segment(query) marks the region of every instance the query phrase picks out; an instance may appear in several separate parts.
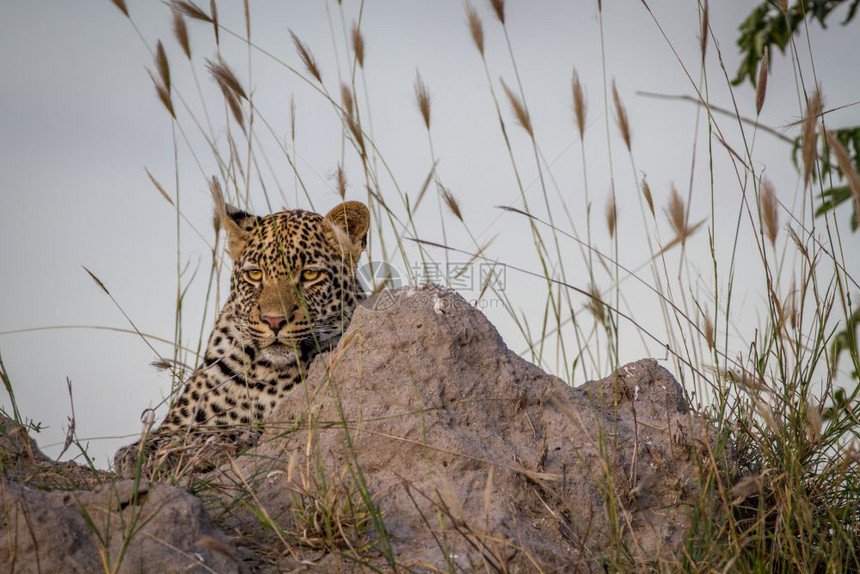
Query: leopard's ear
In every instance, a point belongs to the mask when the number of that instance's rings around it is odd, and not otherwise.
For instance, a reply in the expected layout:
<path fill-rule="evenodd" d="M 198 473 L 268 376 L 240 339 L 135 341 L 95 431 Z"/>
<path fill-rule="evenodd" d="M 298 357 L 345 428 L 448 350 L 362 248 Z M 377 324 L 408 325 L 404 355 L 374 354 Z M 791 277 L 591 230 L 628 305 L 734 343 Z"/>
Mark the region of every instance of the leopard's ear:
<path fill-rule="evenodd" d="M 331 233 L 327 234 L 333 245 L 352 257 L 353 261 L 357 260 L 366 247 L 366 237 L 370 224 L 370 214 L 368 208 L 360 202 L 354 201 L 347 201 L 335 207 L 324 217 L 324 221 L 330 225 L 329 229 Z"/>
<path fill-rule="evenodd" d="M 220 184 L 214 175 L 209 185 L 215 205 L 214 222 L 216 231 L 223 227 L 227 233 L 228 241 L 228 250 L 233 260 L 238 260 L 248 243 L 252 231 L 259 218 L 240 209 L 224 202 L 221 192 Z"/>

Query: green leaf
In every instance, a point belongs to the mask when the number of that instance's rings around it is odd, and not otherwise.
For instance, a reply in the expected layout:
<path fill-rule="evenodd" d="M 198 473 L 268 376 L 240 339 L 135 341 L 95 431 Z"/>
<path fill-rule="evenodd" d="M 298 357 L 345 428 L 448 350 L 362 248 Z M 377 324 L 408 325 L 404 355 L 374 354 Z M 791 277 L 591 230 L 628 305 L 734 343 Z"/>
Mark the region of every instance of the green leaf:
<path fill-rule="evenodd" d="M 755 85 L 759 63 L 766 50 L 771 57 L 772 46 L 776 46 L 784 54 L 793 34 L 797 32 L 806 17 L 817 21 L 825 29 L 827 19 L 832 12 L 841 5 L 850 3 L 848 13 L 841 24 L 845 25 L 854 19 L 860 0 L 798 0 L 784 15 L 774 2 L 765 2 L 755 7 L 740 25 L 737 43 L 743 58 L 735 77 L 732 81 L 733 85 L 738 85 L 748 78 L 751 84 Z"/>
<path fill-rule="evenodd" d="M 850 199 L 851 199 L 851 190 L 847 185 L 829 189 L 819 194 L 819 198 L 822 202 L 817 208 L 814 216 L 819 217 L 827 212 L 832 210 L 842 203 Z"/>

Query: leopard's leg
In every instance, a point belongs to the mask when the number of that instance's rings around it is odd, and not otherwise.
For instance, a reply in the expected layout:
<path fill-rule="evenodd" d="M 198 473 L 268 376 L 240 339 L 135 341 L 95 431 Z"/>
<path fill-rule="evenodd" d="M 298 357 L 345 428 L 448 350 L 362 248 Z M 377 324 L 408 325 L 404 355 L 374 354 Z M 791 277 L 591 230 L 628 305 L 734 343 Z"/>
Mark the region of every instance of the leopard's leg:
<path fill-rule="evenodd" d="M 114 470 L 117 476 L 123 478 L 133 478 L 139 475 L 144 478 L 151 478 L 155 471 L 164 466 L 167 458 L 163 455 L 168 449 L 170 443 L 174 441 L 176 437 L 175 433 L 156 431 L 146 435 L 139 441 L 121 448 L 117 451 L 114 457 Z"/>

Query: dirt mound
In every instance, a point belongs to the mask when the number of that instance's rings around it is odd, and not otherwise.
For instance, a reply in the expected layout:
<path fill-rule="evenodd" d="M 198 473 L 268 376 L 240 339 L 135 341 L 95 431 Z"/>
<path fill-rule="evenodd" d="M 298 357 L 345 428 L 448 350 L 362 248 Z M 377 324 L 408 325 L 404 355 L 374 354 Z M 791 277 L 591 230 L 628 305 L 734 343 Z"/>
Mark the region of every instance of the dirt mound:
<path fill-rule="evenodd" d="M 98 487 L 91 491 L 45 491 L 29 488 L 14 482 L 0 481 L 0 535 L 5 542 L 0 547 L 0 563 L 15 573 L 42 572 L 116 572 L 120 573 L 153 572 L 239 572 L 239 563 L 231 541 L 213 525 L 200 500 L 182 490 L 164 485 L 152 486 L 143 483 L 136 490 L 132 481 L 126 480 Z"/>
<path fill-rule="evenodd" d="M 629 364 L 608 378 L 572 388 L 509 351 L 492 325 L 455 292 L 435 287 L 383 293 L 357 312 L 339 348 L 314 362 L 307 383 L 280 406 L 261 446 L 211 476 L 227 494 L 236 486 L 254 491 L 254 503 L 229 511 L 226 524 L 257 539 L 292 548 L 296 541 L 316 550 L 337 550 L 310 557 L 326 569 L 351 552 L 381 567 L 393 555 L 399 565 L 411 567 L 532 570 L 537 563 L 544 569 L 598 569 L 608 550 L 624 548 L 634 561 L 676 557 L 690 521 L 687 501 L 698 496 L 695 472 L 700 457 L 701 420 L 690 412 L 679 383 L 652 359 Z M 309 557 L 294 551 L 282 568 Z M 366 512 L 367 495 L 382 513 Z"/>
<path fill-rule="evenodd" d="M 701 505 L 696 472 L 705 455 L 702 419 L 690 411 L 679 383 L 652 359 L 626 365 L 610 377 L 572 388 L 509 351 L 488 320 L 454 292 L 436 287 L 385 292 L 359 309 L 338 348 L 317 358 L 303 384 L 279 408 L 260 445 L 208 474 L 182 478 L 179 483 L 198 497 L 175 487 L 112 480 L 109 474 L 46 459 L 21 427 L 9 419 L 0 419 L 0 524 L 0 563 L 16 571 L 95 571 L 144 572 L 171 571 L 262 572 L 302 569 L 341 571 L 403 567 L 411 569 L 532 571 L 536 569 L 594 571 L 665 559 L 676 561 L 691 520 L 688 507 Z"/>

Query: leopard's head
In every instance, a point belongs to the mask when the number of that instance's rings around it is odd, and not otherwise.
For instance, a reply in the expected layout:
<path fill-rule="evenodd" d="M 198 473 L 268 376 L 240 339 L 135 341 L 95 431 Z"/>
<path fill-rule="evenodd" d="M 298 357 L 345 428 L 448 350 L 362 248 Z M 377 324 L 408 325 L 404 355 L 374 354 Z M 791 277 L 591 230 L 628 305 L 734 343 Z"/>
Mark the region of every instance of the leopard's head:
<path fill-rule="evenodd" d="M 276 365 L 294 361 L 300 350 L 325 348 L 338 338 L 349 322 L 357 302 L 356 262 L 364 249 L 369 222 L 369 211 L 362 203 L 351 201 L 338 205 L 325 216 L 300 210 L 285 211 L 259 217 L 222 203 L 216 207 L 216 215 L 227 232 L 229 252 L 233 260 L 230 295 L 233 317 L 246 345 L 252 345 L 261 357 Z"/>

